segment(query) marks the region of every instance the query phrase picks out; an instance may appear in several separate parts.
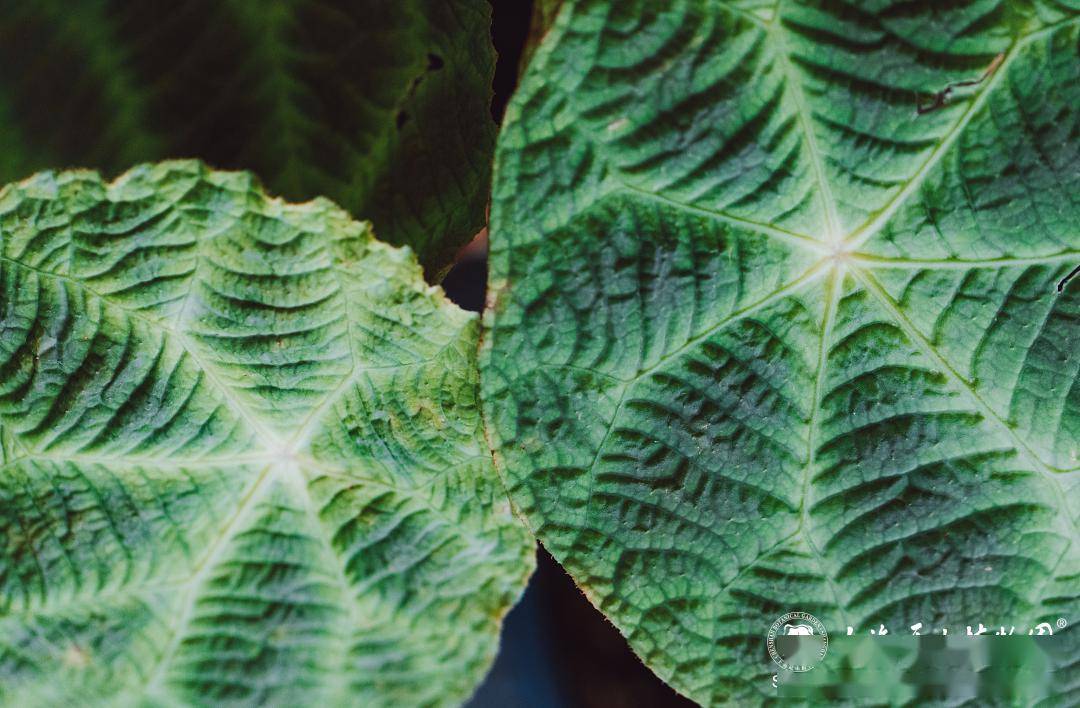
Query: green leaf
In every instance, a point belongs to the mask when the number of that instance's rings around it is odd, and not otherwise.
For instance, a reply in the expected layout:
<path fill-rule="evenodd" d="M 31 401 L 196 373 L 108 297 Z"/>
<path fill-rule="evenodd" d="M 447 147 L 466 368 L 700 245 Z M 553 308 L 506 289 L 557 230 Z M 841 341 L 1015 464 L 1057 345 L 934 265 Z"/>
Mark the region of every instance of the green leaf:
<path fill-rule="evenodd" d="M 273 192 L 298 201 L 324 195 L 378 225 L 381 240 L 412 246 L 431 275 L 450 263 L 456 250 L 484 226 L 495 130 L 489 110 L 494 62 L 488 3 L 481 0 L 427 0 L 332 2 L 301 0 L 268 3 L 245 0 L 196 0 L 180 3 L 151 0 L 0 0 L 0 180 L 3 184 L 56 166 L 93 167 L 115 174 L 135 164 L 169 158 L 201 158 L 218 167 L 254 170 Z"/>
<path fill-rule="evenodd" d="M 515 504 L 541 540 L 659 676 L 698 701 L 755 703 L 774 695 L 765 638 L 771 622 L 790 609 L 812 612 L 834 633 L 916 624 L 964 633 L 966 625 L 1029 627 L 1061 617 L 1075 622 L 1080 600 L 1080 286 L 1056 294 L 1056 282 L 1080 262 L 1080 38 L 1075 3 L 1053 2 L 756 2 L 567 0 L 510 105 L 497 152 L 491 230 L 490 301 L 481 367 L 489 435 Z M 951 83 L 964 81 L 936 111 L 915 112 Z M 1072 663 L 1060 690 L 1080 682 L 1080 666 Z M 1077 643 L 1076 631 L 1054 639 Z"/>
<path fill-rule="evenodd" d="M 0 510 L 0 701 L 3 705 L 150 704 L 427 705 L 460 703 L 473 690 L 494 657 L 500 619 L 520 592 L 533 562 L 528 536 L 512 516 L 483 439 L 475 362 L 478 321 L 425 284 L 412 254 L 374 241 L 370 229 L 322 198 L 299 206 L 268 198 L 250 174 L 211 171 L 193 161 L 135 168 L 110 184 L 88 171 L 44 173 L 0 191 Z"/>

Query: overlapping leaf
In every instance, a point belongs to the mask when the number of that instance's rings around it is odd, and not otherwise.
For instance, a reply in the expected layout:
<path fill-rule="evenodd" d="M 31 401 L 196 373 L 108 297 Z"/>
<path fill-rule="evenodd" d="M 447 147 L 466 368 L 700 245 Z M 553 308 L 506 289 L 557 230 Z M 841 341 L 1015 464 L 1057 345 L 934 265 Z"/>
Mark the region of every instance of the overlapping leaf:
<path fill-rule="evenodd" d="M 481 433 L 475 365 L 477 321 L 424 283 L 413 255 L 375 241 L 369 229 L 323 199 L 295 206 L 267 197 L 248 173 L 211 172 L 197 162 L 169 162 L 135 169 L 109 185 L 89 171 L 44 173 L 0 191 L 0 431 L 0 705 L 241 703 L 245 704 L 400 705 L 454 704 L 467 697 L 493 658 L 500 618 L 520 591 L 531 564 L 528 536 L 511 515 Z"/>
<path fill-rule="evenodd" d="M 774 618 L 789 610 L 812 611 L 833 631 L 924 627 L 1018 626 L 1075 619 L 1080 605 L 1080 289 L 1055 293 L 1056 281 L 1080 262 L 1080 22 L 1070 2 L 763 2 L 566 0 L 509 109 L 496 160 L 489 308 L 481 366 L 490 436 L 515 502 L 537 535 L 659 675 L 702 703 L 763 701 L 773 693 L 764 636 Z M 1073 650 L 1046 689 L 1048 697 L 1076 695 L 1080 673 Z M 918 115 L 915 107 L 958 81 L 939 108 Z M 1054 641 L 1077 642 L 1068 629 Z"/>
<path fill-rule="evenodd" d="M 254 0 L 76 0 L 2 1 L 0 11 L 0 184 L 23 178 L 40 169 L 91 166 L 114 174 L 140 162 L 171 158 L 202 158 L 215 166 L 255 171 L 273 192 L 298 201 L 325 196 L 378 224 L 381 240 L 412 246 L 427 269 L 436 273 L 484 223 L 495 129 L 489 111 L 494 55 L 489 36 L 490 9 L 484 0 L 405 0 L 401 2 L 322 0 L 265 3 Z"/>

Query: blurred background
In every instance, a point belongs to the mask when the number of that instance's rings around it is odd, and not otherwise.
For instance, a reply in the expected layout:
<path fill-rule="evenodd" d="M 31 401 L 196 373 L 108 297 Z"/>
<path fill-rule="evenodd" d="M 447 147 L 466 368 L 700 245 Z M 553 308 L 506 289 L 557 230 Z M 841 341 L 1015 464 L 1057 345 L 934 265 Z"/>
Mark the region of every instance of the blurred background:
<path fill-rule="evenodd" d="M 474 708 L 622 707 L 627 706 L 693 706 L 654 676 L 631 651 L 620 633 L 590 604 L 566 573 L 542 547 L 538 547 L 538 567 L 521 601 L 505 618 L 499 655 L 492 670 L 468 706 Z M 529 31 L 533 5 L 532 0 L 491 0 L 494 18 L 492 36 L 498 56 L 491 118 L 499 123 L 517 82 L 522 53 Z M 458 261 L 442 283 L 449 297 L 462 307 L 477 312 L 483 308 L 486 279 L 486 233 L 482 233 L 458 256 Z"/>

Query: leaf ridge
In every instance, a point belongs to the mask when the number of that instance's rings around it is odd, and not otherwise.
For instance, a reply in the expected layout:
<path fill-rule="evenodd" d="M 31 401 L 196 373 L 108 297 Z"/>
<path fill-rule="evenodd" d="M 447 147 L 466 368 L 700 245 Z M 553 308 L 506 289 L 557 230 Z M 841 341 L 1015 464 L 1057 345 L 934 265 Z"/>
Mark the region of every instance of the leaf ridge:
<path fill-rule="evenodd" d="M 962 270 L 1016 266 L 1068 263 L 1080 263 L 1080 251 L 1067 251 L 1056 254 L 1045 256 L 992 258 L 988 259 L 918 259 L 885 257 L 859 252 L 849 254 L 848 259 L 866 268 L 907 268 L 932 270 L 941 269 L 957 269 Z"/>
<path fill-rule="evenodd" d="M 74 595 L 58 601 L 46 602 L 19 613 L 0 615 L 0 626 L 9 623 L 17 623 L 28 617 L 62 616 L 70 612 L 81 608 L 90 609 L 99 609 L 115 601 L 123 601 L 137 596 L 141 601 L 141 595 L 182 588 L 190 581 L 168 581 L 137 584 L 128 583 L 102 592 L 97 592 L 91 597 Z"/>
<path fill-rule="evenodd" d="M 698 342 L 706 339 L 720 329 L 786 296 L 801 286 L 820 270 L 812 268 L 793 281 L 737 312 L 695 337 L 689 340 L 677 349 L 661 357 L 651 366 L 638 372 L 635 376 L 621 384 L 621 391 L 615 404 L 612 416 L 590 462 L 585 468 L 589 479 L 589 486 L 584 507 L 586 516 L 579 530 L 588 528 L 588 520 L 596 485 L 597 476 L 594 472 L 604 447 L 614 430 L 620 414 L 627 402 L 627 396 L 634 384 L 661 367 Z"/>
<path fill-rule="evenodd" d="M 589 464 L 585 467 L 589 480 L 589 486 L 584 506 L 585 510 L 585 519 L 579 528 L 579 534 L 588 527 L 588 519 L 596 487 L 597 476 L 594 471 L 606 444 L 616 426 L 619 416 L 627 402 L 627 396 L 634 384 L 658 369 L 698 342 L 703 341 L 724 327 L 772 303 L 785 297 L 799 288 L 820 270 L 820 265 L 809 269 L 793 281 L 726 318 L 704 332 L 692 338 L 675 350 L 659 358 L 654 364 L 639 372 L 629 380 L 623 383 L 610 420 Z"/>
<path fill-rule="evenodd" d="M 1004 59 L 993 74 L 988 78 L 986 84 L 971 101 L 958 121 L 932 151 L 900 191 L 895 194 L 884 207 L 845 238 L 845 246 L 848 250 L 855 251 L 886 226 L 893 217 L 923 183 L 932 170 L 937 166 L 961 135 L 966 127 L 986 102 L 989 96 L 1008 72 L 1010 67 L 1022 49 L 1041 33 L 1035 33 L 1021 40 L 1015 40 L 1007 51 Z"/>
<path fill-rule="evenodd" d="M 616 189 L 649 198 L 663 204 L 690 212 L 708 216 L 715 219 L 775 238 L 791 245 L 820 252 L 824 251 L 820 241 L 808 235 L 780 228 L 776 226 L 732 214 L 725 211 L 704 208 L 684 203 L 661 194 L 648 191 L 629 182 L 622 170 L 612 166 L 610 159 L 605 156 L 603 145 L 577 125 L 573 127 L 573 132 L 589 145 L 598 155 Z M 610 194 L 604 194 L 592 202 L 594 204 Z M 582 211 L 587 210 L 592 204 L 582 207 Z"/>
<path fill-rule="evenodd" d="M 295 449 L 302 447 L 314 431 L 315 427 L 330 408 L 343 397 L 348 390 L 349 386 L 355 384 L 360 376 L 365 373 L 375 371 L 395 371 L 428 364 L 438 360 L 442 354 L 450 349 L 455 342 L 455 338 L 451 337 L 433 354 L 421 360 L 405 362 L 384 366 L 356 366 L 357 359 L 355 353 L 352 357 L 353 365 L 350 371 L 334 389 L 330 391 L 320 403 L 313 407 L 308 417 L 298 426 L 297 431 L 290 441 L 290 446 Z M 354 350 L 353 340 L 350 336 L 350 351 Z M 351 316 L 349 319 L 351 328 Z"/>
<path fill-rule="evenodd" d="M 680 354 L 695 345 L 707 339 L 718 331 L 735 321 L 743 318 L 777 301 L 784 299 L 815 278 L 825 274 L 827 262 L 823 260 L 812 265 L 800 275 L 786 284 L 726 317 L 697 335 L 688 339 L 684 344 L 660 357 L 655 363 L 646 368 L 639 371 L 628 382 L 633 383 L 658 370 L 667 363 L 673 360 Z"/>
<path fill-rule="evenodd" d="M 235 399 L 230 390 L 216 375 L 213 369 L 195 352 L 186 335 L 170 327 L 162 320 L 150 317 L 139 311 L 131 308 L 97 291 L 87 284 L 73 277 L 36 267 L 6 255 L 0 255 L 0 261 L 14 265 L 36 273 L 47 278 L 64 282 L 84 292 L 98 300 L 104 306 L 112 307 L 124 312 L 126 316 L 139 320 L 150 327 L 170 336 L 183 350 L 214 385 L 227 404 L 250 428 L 249 432 L 255 434 L 264 441 L 274 439 L 263 426 L 257 422 L 243 406 Z"/>
<path fill-rule="evenodd" d="M 658 193 L 654 193 L 628 183 L 620 181 L 620 187 L 627 192 L 685 212 L 708 217 L 731 225 L 738 226 L 802 249 L 824 254 L 829 252 L 817 239 L 761 222 L 729 214 L 721 211 L 684 203 Z"/>
<path fill-rule="evenodd" d="M 198 598 L 198 592 L 216 566 L 216 560 L 226 549 L 230 540 L 236 536 L 242 524 L 255 508 L 255 503 L 258 499 L 267 481 L 274 478 L 270 473 L 273 465 L 267 464 L 240 501 L 235 512 L 223 526 L 222 532 L 216 537 L 203 559 L 194 569 L 191 579 L 182 585 L 188 588 L 181 609 L 177 616 L 171 639 L 150 674 L 144 687 L 144 695 L 150 695 L 155 692 L 162 686 L 167 670 L 178 650 L 194 613 Z"/>
<path fill-rule="evenodd" d="M 760 28 L 764 28 L 768 25 L 762 18 L 747 10 L 737 6 L 726 0 L 714 0 L 719 7 L 735 15 L 751 22 Z"/>
<path fill-rule="evenodd" d="M 222 457 L 209 456 L 190 459 L 178 459 L 172 455 L 167 457 L 113 456 L 74 455 L 57 456 L 30 451 L 25 454 L 7 460 L 0 464 L 0 472 L 18 464 L 26 462 L 47 462 L 57 464 L 115 466 L 121 464 L 179 470 L 256 463 L 267 459 L 266 453 L 255 453 Z"/>
<path fill-rule="evenodd" d="M 830 348 L 830 339 L 838 308 L 840 285 L 838 281 L 841 276 L 835 269 L 830 272 L 825 284 L 826 304 L 818 353 L 818 365 L 814 384 L 811 413 L 807 438 L 807 463 L 804 470 L 799 511 L 800 511 L 798 533 L 814 555 L 837 604 L 837 610 L 846 625 L 851 621 L 846 617 L 845 604 L 834 579 L 825 562 L 824 555 L 815 542 L 810 531 L 811 521 L 808 500 L 816 462 L 817 440 L 819 433 L 819 421 Z"/>
<path fill-rule="evenodd" d="M 1059 499 L 1069 499 L 1061 485 L 1057 475 L 1064 470 L 1054 470 L 1037 455 L 970 385 L 959 373 L 952 364 L 941 355 L 903 312 L 895 304 L 878 281 L 870 273 L 853 269 L 853 274 L 865 285 L 868 290 L 914 344 L 941 367 L 946 376 L 967 394 L 983 416 L 997 424 L 1004 431 L 1016 450 L 1029 460 L 1039 473 L 1051 484 Z M 1065 513 L 1076 536 L 1080 536 L 1080 528 L 1071 514 Z"/>
<path fill-rule="evenodd" d="M 782 37 L 784 31 L 781 13 L 783 0 L 779 0 L 767 32 L 776 47 L 778 60 L 792 99 L 804 137 L 809 159 L 820 190 L 825 211 L 827 233 L 825 239 L 816 239 L 828 243 L 839 241 L 842 237 L 837 204 L 829 181 L 826 176 L 823 158 L 811 120 L 813 115 L 806 101 L 801 81 L 796 77 L 796 71 L 785 43 Z"/>

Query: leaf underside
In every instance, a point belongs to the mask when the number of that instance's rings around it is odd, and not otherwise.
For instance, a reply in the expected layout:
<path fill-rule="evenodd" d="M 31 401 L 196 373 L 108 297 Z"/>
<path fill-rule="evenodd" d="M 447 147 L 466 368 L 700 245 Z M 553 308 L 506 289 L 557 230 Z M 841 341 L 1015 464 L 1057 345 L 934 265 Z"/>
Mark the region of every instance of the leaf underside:
<path fill-rule="evenodd" d="M 369 229 L 322 198 L 299 206 L 268 198 L 248 173 L 213 172 L 193 161 L 136 168 L 110 184 L 88 171 L 41 173 L 0 193 L 0 705 L 236 703 L 288 705 L 450 705 L 467 698 L 494 657 L 500 619 L 521 590 L 531 565 L 528 535 L 512 517 L 482 437 L 475 364 L 477 321 L 425 284 L 413 255 L 375 241 Z"/>
<path fill-rule="evenodd" d="M 788 610 L 811 611 L 831 630 L 909 627 L 1030 626 L 1061 617 L 1075 621 L 1080 604 L 1080 290 L 1074 282 L 1058 296 L 1055 283 L 1080 262 L 1080 75 L 1077 5 L 1064 2 L 772 2 L 567 0 L 510 105 L 497 152 L 482 385 L 492 443 L 517 507 L 540 538 L 648 665 L 678 690 L 703 703 L 759 703 L 774 695 L 764 633 Z M 1043 697 L 1075 700 L 1080 685 L 1076 631 L 1056 635 L 1060 664 Z M 963 80 L 939 109 L 916 115 L 917 104 Z M 894 686 L 903 684 L 906 665 L 892 665 Z"/>
<path fill-rule="evenodd" d="M 246 0 L 190 0 L 180 3 L 157 0 L 0 0 L 0 184 L 23 178 L 41 169 L 89 166 L 115 175 L 135 164 L 169 158 L 200 158 L 217 167 L 255 171 L 274 193 L 299 202 L 323 195 L 378 225 L 381 240 L 412 246 L 432 276 L 452 261 L 455 251 L 484 226 L 495 130 L 489 111 L 494 58 L 490 37 L 490 8 L 484 0 L 301 0 L 269 3 Z"/>

